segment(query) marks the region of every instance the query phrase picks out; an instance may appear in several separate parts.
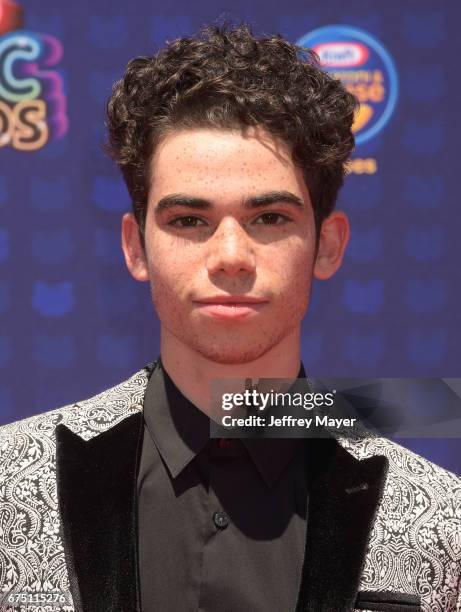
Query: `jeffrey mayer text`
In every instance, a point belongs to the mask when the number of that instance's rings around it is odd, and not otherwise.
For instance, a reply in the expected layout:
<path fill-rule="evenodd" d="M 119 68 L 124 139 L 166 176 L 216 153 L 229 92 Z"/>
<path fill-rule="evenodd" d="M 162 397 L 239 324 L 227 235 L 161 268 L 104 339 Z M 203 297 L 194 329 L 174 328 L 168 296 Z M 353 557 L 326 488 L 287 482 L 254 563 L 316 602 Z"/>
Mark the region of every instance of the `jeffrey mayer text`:
<path fill-rule="evenodd" d="M 347 427 L 354 427 L 357 420 L 356 418 L 334 418 L 326 416 L 317 416 L 310 418 L 296 418 L 289 415 L 285 415 L 281 417 L 270 416 L 270 419 L 260 416 L 250 415 L 246 417 L 233 417 L 229 415 L 222 416 L 222 425 L 226 427 L 299 427 L 309 428 L 314 424 L 315 427 L 325 427 L 341 429 Z"/>

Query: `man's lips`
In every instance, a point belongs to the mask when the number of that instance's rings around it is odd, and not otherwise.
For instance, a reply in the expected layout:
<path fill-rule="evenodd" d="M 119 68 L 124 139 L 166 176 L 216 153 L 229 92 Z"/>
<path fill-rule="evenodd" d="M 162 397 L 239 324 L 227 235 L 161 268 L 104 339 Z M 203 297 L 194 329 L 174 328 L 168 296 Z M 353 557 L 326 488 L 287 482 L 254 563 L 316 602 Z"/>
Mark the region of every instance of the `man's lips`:
<path fill-rule="evenodd" d="M 222 296 L 214 296 L 193 300 L 200 310 L 203 313 L 214 318 L 221 319 L 225 319 L 229 320 L 246 318 L 257 314 L 268 302 L 268 300 L 251 296 L 239 295 L 224 295 Z"/>
<path fill-rule="evenodd" d="M 255 297 L 257 296 L 239 295 L 232 295 L 224 294 L 222 295 L 210 296 L 202 298 L 197 298 L 192 301 L 200 303 L 225 304 L 251 304 L 266 303 L 267 301 L 266 299 Z"/>

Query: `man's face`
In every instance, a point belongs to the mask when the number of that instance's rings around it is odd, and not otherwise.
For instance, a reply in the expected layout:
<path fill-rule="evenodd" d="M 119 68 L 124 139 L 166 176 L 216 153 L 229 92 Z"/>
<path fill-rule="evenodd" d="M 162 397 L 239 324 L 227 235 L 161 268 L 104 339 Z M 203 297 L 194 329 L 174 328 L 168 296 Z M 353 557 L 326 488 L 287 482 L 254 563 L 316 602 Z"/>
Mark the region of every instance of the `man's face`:
<path fill-rule="evenodd" d="M 125 229 L 124 248 L 130 270 L 137 280 L 150 280 L 152 299 L 161 322 L 163 334 L 172 334 L 177 341 L 213 361 L 230 364 L 252 362 L 280 343 L 287 335 L 299 332 L 300 324 L 308 305 L 314 266 L 316 236 L 312 203 L 301 172 L 293 163 L 285 146 L 261 130 L 254 130 L 245 136 L 239 131 L 223 131 L 205 129 L 172 132 L 157 148 L 152 160 L 152 180 L 149 196 L 145 230 L 145 254 L 140 249 L 132 215 L 125 215 L 124 224 L 131 223 L 131 232 Z M 134 253 L 139 260 L 133 264 Z"/>

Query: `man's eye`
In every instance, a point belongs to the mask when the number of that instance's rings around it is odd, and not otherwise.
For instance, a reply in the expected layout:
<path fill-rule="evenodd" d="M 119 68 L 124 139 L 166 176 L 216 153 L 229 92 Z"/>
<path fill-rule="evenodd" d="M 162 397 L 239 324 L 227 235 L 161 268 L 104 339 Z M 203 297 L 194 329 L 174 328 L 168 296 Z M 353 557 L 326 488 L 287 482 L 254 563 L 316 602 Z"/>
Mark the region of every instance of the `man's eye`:
<path fill-rule="evenodd" d="M 167 224 L 177 227 L 196 227 L 200 225 L 206 225 L 200 218 L 193 216 L 183 216 L 172 220 Z"/>
<path fill-rule="evenodd" d="M 257 218 L 255 222 L 256 224 L 271 225 L 281 225 L 290 220 L 289 218 L 284 215 L 277 213 L 264 213 Z M 262 222 L 260 223 L 260 219 Z"/>

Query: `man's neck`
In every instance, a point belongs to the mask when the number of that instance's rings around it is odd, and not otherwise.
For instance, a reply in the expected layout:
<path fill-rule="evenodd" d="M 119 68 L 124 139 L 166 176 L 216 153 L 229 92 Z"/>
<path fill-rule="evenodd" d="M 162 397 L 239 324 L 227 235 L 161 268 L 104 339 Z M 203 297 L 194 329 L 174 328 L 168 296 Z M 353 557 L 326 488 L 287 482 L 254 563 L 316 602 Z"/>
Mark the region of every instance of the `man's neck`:
<path fill-rule="evenodd" d="M 243 380 L 247 378 L 255 379 L 268 378 L 296 379 L 300 368 L 300 332 L 299 328 L 271 349 L 258 358 L 250 362 L 233 364 L 222 363 L 211 360 L 184 344 L 170 333 L 162 328 L 161 339 L 161 358 L 164 368 L 181 393 L 202 411 L 209 414 L 210 408 L 210 393 L 212 381 L 218 379 L 234 378 Z"/>

